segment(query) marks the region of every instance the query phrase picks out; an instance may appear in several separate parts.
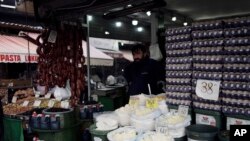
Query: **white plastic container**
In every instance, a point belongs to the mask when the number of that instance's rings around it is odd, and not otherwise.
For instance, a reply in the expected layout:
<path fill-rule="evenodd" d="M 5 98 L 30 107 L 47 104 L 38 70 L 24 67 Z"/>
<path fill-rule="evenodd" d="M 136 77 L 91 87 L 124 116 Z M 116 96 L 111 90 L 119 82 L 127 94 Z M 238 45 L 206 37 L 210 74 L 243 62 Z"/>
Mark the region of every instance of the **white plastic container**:
<path fill-rule="evenodd" d="M 149 131 L 150 132 L 145 132 L 144 134 L 139 137 L 138 137 L 136 141 L 174 141 L 173 137 L 171 135 L 167 134 L 160 133 Z"/>

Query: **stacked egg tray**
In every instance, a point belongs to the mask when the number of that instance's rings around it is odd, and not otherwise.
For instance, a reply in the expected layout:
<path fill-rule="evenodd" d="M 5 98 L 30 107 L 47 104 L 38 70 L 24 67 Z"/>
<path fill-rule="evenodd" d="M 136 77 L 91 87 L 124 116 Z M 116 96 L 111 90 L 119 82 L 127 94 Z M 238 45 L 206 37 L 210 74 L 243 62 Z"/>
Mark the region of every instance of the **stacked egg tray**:
<path fill-rule="evenodd" d="M 197 109 L 209 110 L 221 112 L 221 99 L 220 95 L 218 100 L 209 100 L 198 97 L 195 92 L 196 83 L 198 79 L 202 79 L 211 80 L 221 81 L 222 79 L 223 61 L 224 56 L 223 52 L 224 48 L 224 37 L 223 22 L 218 20 L 218 21 L 199 22 L 193 23 L 192 27 L 192 31 L 191 35 L 193 40 L 192 41 L 193 68 L 193 73 L 192 82 L 193 84 L 192 91 L 193 107 Z"/>
<path fill-rule="evenodd" d="M 165 43 L 166 51 L 166 86 L 167 104 L 170 105 L 174 106 L 181 105 L 185 105 L 190 106 L 191 104 L 191 92 L 192 86 L 191 88 L 192 74 L 192 54 L 191 31 L 191 27 L 180 27 L 182 28 L 177 28 L 167 29 L 166 32 L 166 45 Z"/>
<path fill-rule="evenodd" d="M 226 114 L 232 114 L 250 116 L 250 58 L 250 18 L 239 18 L 235 19 L 229 19 L 224 21 L 225 23 L 224 33 L 225 39 L 225 44 L 224 51 L 225 55 L 224 62 L 223 78 L 222 89 L 222 100 L 223 106 L 222 111 Z"/>

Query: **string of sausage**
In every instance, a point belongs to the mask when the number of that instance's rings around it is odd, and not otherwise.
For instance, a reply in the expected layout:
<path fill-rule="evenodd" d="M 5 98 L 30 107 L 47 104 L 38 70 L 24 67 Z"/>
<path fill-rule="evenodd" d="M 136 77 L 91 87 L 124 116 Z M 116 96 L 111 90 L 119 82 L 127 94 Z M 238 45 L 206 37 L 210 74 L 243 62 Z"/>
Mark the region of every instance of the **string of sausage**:
<path fill-rule="evenodd" d="M 84 73 L 84 65 L 85 59 L 83 55 L 82 42 L 83 37 L 82 34 L 81 26 L 64 25 L 64 26 L 57 29 L 57 33 L 56 42 L 52 43 L 48 42 L 49 37 L 50 33 L 50 30 L 46 30 L 38 37 L 36 41 L 37 41 L 39 45 L 37 49 L 37 54 L 39 55 L 38 62 L 38 75 L 39 79 L 38 81 L 40 85 L 46 86 L 46 90 L 53 88 L 56 84 L 60 87 L 65 87 L 68 79 L 70 81 L 71 91 L 71 101 L 74 106 L 79 102 L 81 91 L 83 91 L 85 86 Z"/>

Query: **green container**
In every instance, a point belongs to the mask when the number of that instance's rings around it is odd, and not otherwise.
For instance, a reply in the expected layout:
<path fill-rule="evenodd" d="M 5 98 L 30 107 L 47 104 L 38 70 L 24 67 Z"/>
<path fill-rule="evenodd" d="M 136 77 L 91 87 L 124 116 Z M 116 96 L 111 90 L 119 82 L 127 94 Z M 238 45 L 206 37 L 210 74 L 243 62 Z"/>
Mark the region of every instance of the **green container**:
<path fill-rule="evenodd" d="M 52 109 L 50 108 L 46 109 L 44 109 L 43 112 L 44 114 L 52 116 L 59 115 L 60 117 L 60 128 L 66 128 L 73 127 L 71 126 L 77 124 L 77 120 L 76 113 L 73 108 L 67 109 L 63 109 L 68 111 L 63 112 L 50 112 L 48 111 Z"/>
<path fill-rule="evenodd" d="M 33 131 L 37 133 L 40 140 L 49 141 L 80 141 L 80 134 L 81 136 L 80 127 L 80 123 L 78 123 L 73 126 L 59 130 L 45 130 L 33 129 Z"/>
<path fill-rule="evenodd" d="M 93 124 L 90 126 L 90 130 L 91 136 L 92 141 L 98 141 L 96 140 L 104 141 L 108 141 L 107 136 L 108 133 L 114 130 L 102 131 L 96 130 L 96 126 L 97 125 Z"/>
<path fill-rule="evenodd" d="M 223 115 L 222 116 L 221 112 L 213 111 L 209 110 L 195 109 L 194 108 L 195 116 L 195 123 L 198 124 L 202 124 L 214 126 L 220 129 L 225 129 L 225 122 L 222 121 L 225 121 Z"/>
<path fill-rule="evenodd" d="M 174 137 L 174 141 L 187 141 L 187 136 L 183 136 L 185 137 L 175 138 Z"/>
<path fill-rule="evenodd" d="M 123 107 L 123 97 L 120 95 L 111 95 L 109 96 L 98 96 L 98 102 L 99 102 L 104 105 L 104 111 L 114 111 L 116 109 L 121 107 L 122 105 Z"/>
<path fill-rule="evenodd" d="M 18 119 L 8 118 L 9 117 L 5 117 L 3 118 L 4 130 L 4 141 L 24 141 L 23 129 L 22 124 L 22 120 Z"/>
<path fill-rule="evenodd" d="M 206 141 L 215 141 L 217 140 L 218 128 L 213 126 L 207 125 L 198 124 L 194 125 L 191 125 L 187 127 L 186 128 L 186 129 L 188 140 L 192 139 L 190 140 Z"/>

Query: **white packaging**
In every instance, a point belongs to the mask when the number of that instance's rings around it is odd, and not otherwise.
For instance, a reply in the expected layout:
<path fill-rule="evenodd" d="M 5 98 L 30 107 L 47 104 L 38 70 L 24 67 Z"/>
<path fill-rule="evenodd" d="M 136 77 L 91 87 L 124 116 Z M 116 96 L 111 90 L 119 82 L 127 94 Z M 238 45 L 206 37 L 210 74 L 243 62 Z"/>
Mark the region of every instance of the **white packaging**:
<path fill-rule="evenodd" d="M 138 134 L 135 128 L 130 126 L 126 126 L 126 127 L 119 128 L 115 130 L 108 133 L 107 136 L 108 140 L 111 141 L 135 141 L 137 137 L 137 133 Z"/>
<path fill-rule="evenodd" d="M 137 129 L 135 130 L 141 131 L 145 131 L 143 132 L 147 131 L 151 131 L 155 130 L 155 121 L 152 117 L 152 119 L 136 119 L 132 117 L 130 118 L 131 120 L 131 126 L 133 126 Z"/>

